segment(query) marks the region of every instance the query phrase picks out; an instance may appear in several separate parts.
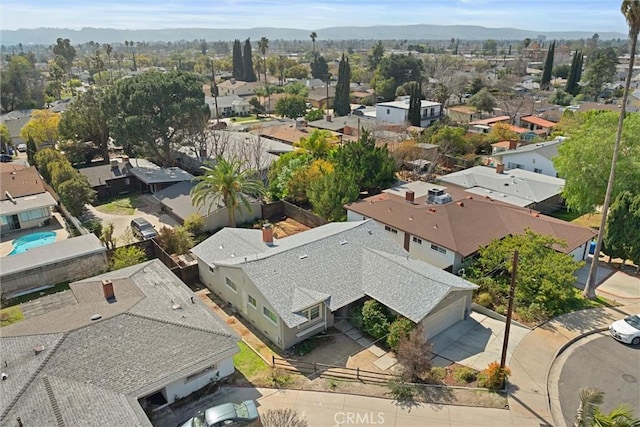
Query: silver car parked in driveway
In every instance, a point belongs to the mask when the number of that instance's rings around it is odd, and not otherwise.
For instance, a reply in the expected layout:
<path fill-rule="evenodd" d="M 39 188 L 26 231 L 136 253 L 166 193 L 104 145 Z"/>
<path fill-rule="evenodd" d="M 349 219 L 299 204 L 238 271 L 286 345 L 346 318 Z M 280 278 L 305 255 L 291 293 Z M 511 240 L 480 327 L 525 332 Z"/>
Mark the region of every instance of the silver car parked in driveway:
<path fill-rule="evenodd" d="M 157 233 L 154 227 L 150 222 L 143 218 L 136 218 L 131 221 L 131 228 L 134 234 L 139 238 L 143 240 L 147 240 L 152 239 L 157 237 Z"/>
<path fill-rule="evenodd" d="M 226 403 L 209 408 L 198 414 L 184 423 L 179 425 L 179 427 L 228 427 L 253 425 L 260 425 L 258 412 L 255 401 L 251 400 L 247 400 L 238 404 L 234 403 Z"/>

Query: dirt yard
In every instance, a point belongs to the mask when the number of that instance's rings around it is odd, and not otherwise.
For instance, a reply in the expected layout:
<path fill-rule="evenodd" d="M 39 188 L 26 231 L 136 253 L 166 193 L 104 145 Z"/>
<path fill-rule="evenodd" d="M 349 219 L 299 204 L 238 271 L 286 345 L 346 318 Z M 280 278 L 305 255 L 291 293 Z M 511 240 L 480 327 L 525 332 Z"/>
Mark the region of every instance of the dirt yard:
<path fill-rule="evenodd" d="M 274 238 L 282 238 L 296 234 L 310 229 L 311 228 L 289 217 L 285 217 L 287 218 L 271 221 L 274 232 Z"/>

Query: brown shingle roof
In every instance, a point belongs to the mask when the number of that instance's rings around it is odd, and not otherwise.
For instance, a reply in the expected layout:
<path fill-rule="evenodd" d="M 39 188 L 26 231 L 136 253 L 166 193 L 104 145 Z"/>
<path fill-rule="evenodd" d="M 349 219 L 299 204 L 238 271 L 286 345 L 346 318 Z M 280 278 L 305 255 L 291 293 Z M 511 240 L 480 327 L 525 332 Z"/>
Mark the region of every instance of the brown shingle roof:
<path fill-rule="evenodd" d="M 43 193 L 46 191 L 41 178 L 35 167 L 32 167 L 16 170 L 9 172 L 0 173 L 0 200 L 8 200 L 7 192 L 14 198 L 23 197 Z"/>
<path fill-rule="evenodd" d="M 548 128 L 554 127 L 556 123 L 549 121 L 539 117 L 533 116 L 527 116 L 525 117 L 521 117 L 521 121 L 528 122 L 526 123 L 531 123 L 538 126 Z"/>
<path fill-rule="evenodd" d="M 416 198 L 414 205 L 406 202 L 403 197 L 385 193 L 346 205 L 347 209 L 436 244 L 466 256 L 473 254 L 481 247 L 488 245 L 494 239 L 500 239 L 512 234 L 521 234 L 528 228 L 537 233 L 551 236 L 567 241 L 567 247 L 561 250 L 567 254 L 592 238 L 595 234 L 592 230 L 537 213 L 528 209 L 506 205 L 496 200 L 474 196 L 447 188 L 455 201 L 444 205 L 425 204 L 426 197 Z"/>

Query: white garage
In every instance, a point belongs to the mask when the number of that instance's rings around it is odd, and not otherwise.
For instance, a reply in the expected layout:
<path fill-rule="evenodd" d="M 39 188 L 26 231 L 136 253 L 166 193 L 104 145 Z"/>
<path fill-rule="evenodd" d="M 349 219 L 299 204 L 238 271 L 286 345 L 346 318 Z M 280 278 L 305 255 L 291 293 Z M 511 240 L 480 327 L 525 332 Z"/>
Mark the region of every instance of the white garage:
<path fill-rule="evenodd" d="M 442 308 L 430 314 L 421 322 L 424 328 L 426 339 L 431 338 L 457 322 L 464 319 L 468 304 L 467 300 L 468 296 L 463 293 L 456 293 L 455 295 L 457 298 L 449 303 L 444 301 L 435 308 L 443 307 Z"/>

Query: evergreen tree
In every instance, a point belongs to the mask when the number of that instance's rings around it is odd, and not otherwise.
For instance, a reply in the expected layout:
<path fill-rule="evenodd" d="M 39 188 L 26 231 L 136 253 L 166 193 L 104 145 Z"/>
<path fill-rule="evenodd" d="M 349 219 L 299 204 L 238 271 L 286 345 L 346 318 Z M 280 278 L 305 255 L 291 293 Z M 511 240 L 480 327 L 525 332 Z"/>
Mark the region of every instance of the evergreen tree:
<path fill-rule="evenodd" d="M 29 137 L 26 144 L 27 146 L 27 160 L 30 165 L 35 165 L 35 155 L 37 151 L 37 146 L 33 138 Z"/>
<path fill-rule="evenodd" d="M 566 92 L 570 94 L 576 96 L 578 87 L 577 86 L 579 79 L 579 69 L 581 68 L 582 58 L 582 51 L 578 50 L 575 54 L 572 60 L 567 80 L 566 87 Z"/>
<path fill-rule="evenodd" d="M 417 82 L 410 82 L 409 85 L 409 92 L 410 96 L 408 116 L 408 120 L 412 126 L 421 127 L 421 84 Z"/>
<path fill-rule="evenodd" d="M 243 70 L 243 80 L 247 82 L 253 82 L 258 81 L 254 71 L 252 56 L 252 50 L 250 40 L 248 37 L 245 42 L 244 47 L 242 58 Z"/>
<path fill-rule="evenodd" d="M 328 69 L 328 65 L 326 60 L 323 56 L 319 55 L 312 70 L 312 75 L 313 77 L 324 81 L 328 80 L 329 76 Z"/>
<path fill-rule="evenodd" d="M 242 49 L 241 44 L 239 39 L 235 39 L 233 45 L 232 64 L 232 74 L 233 78 L 240 80 L 244 78 L 244 68 L 242 54 Z"/>
<path fill-rule="evenodd" d="M 549 47 L 546 59 L 544 66 L 540 84 L 540 88 L 543 90 L 548 90 L 550 85 L 552 74 L 553 64 L 555 52 L 555 41 L 553 41 Z"/>
<path fill-rule="evenodd" d="M 343 116 L 350 113 L 350 105 L 349 101 L 351 72 L 349 62 L 343 54 L 339 65 L 338 80 L 336 88 L 334 106 L 335 112 L 337 116 Z"/>

